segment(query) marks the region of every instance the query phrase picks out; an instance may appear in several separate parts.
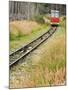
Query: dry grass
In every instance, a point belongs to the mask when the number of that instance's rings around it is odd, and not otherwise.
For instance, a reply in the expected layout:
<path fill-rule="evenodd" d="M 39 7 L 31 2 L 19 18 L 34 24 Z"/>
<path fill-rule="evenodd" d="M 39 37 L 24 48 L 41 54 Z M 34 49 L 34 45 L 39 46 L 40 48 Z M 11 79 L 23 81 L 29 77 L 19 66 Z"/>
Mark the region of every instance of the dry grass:
<path fill-rule="evenodd" d="M 18 48 L 21 47 L 21 46 L 26 44 L 30 42 L 38 37 L 48 30 L 48 28 L 46 24 L 39 24 L 34 21 L 30 21 L 24 20 L 22 21 L 16 21 L 10 22 L 10 52 L 13 51 Z"/>
<path fill-rule="evenodd" d="M 66 65 L 65 61 L 66 63 L 65 56 L 65 32 L 62 31 L 62 33 L 60 33 L 62 29 L 59 29 L 59 30 L 48 42 L 43 44 L 43 45 L 38 48 L 38 52 L 37 50 L 33 52 L 33 54 L 34 55 L 30 56 L 30 60 L 28 61 L 27 59 L 27 63 L 24 65 L 20 65 L 17 71 L 17 72 L 21 72 L 21 78 L 20 75 L 17 76 L 15 75 L 14 74 L 15 78 L 14 80 L 10 80 L 10 84 L 13 89 L 13 87 L 16 88 L 31 87 L 47 86 L 61 85 L 65 85 L 66 74 L 65 69 L 66 71 L 65 63 Z M 25 70 L 25 75 L 23 75 L 23 74 Z"/>
<path fill-rule="evenodd" d="M 50 44 L 45 48 L 46 45 L 43 46 L 44 49 L 42 49 L 42 54 L 38 54 L 40 55 L 38 56 L 42 58 L 39 58 L 39 62 L 37 64 L 35 61 L 35 68 L 34 66 L 32 70 L 33 73 L 31 74 L 35 76 L 33 76 L 35 82 L 33 82 L 37 85 L 35 86 L 45 86 L 60 85 L 64 85 L 65 77 L 65 43 L 64 39 L 66 39 L 62 36 L 59 37 L 59 39 L 58 37 L 56 41 L 55 39 L 52 43 L 48 43 Z M 36 59 L 37 61 L 36 56 L 34 60 L 36 61 Z"/>
<path fill-rule="evenodd" d="M 10 31 L 14 33 L 18 32 L 18 31 L 22 33 L 23 34 L 30 34 L 35 27 L 39 27 L 40 25 L 37 23 L 33 21 L 28 21 L 25 20 L 21 21 L 16 21 L 10 22 Z M 14 30 L 15 30 L 15 31 L 14 32 Z"/>

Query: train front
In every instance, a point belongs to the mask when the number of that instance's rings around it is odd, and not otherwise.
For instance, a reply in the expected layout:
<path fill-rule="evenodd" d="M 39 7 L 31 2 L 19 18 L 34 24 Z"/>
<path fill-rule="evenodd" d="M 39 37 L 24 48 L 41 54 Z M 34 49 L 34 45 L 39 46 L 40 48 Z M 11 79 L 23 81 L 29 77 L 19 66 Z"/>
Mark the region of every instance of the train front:
<path fill-rule="evenodd" d="M 59 26 L 60 19 L 59 15 L 59 11 L 57 10 L 51 10 L 51 25 L 52 27 L 56 27 Z"/>

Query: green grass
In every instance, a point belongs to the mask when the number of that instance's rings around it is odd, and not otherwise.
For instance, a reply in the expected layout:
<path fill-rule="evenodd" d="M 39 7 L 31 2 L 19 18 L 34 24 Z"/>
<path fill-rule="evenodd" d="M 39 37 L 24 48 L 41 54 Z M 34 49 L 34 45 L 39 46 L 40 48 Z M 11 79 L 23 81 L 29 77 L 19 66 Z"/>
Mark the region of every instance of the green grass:
<path fill-rule="evenodd" d="M 18 48 L 30 42 L 38 37 L 48 30 L 48 29 L 47 25 L 40 25 L 40 27 L 36 28 L 35 27 L 32 31 L 32 33 L 25 35 L 21 35 L 21 36 L 14 39 L 15 40 L 10 40 L 10 51 L 13 51 Z"/>

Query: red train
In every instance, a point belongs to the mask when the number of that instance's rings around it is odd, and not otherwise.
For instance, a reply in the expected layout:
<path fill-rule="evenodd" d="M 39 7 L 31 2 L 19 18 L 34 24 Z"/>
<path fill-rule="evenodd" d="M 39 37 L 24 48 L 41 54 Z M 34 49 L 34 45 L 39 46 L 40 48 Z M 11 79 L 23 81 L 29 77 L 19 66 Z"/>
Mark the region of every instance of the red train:
<path fill-rule="evenodd" d="M 51 10 L 51 26 L 55 27 L 56 25 L 56 27 L 59 26 L 60 21 L 59 16 L 59 11 L 57 10 Z"/>

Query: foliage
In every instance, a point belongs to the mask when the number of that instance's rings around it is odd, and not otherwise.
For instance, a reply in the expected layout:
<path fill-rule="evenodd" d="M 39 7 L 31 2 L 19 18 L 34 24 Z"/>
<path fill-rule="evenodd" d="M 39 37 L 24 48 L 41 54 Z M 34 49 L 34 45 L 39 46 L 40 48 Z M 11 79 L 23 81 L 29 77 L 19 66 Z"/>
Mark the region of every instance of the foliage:
<path fill-rule="evenodd" d="M 34 19 L 35 21 L 39 23 L 44 24 L 45 22 L 43 18 L 43 15 L 37 15 L 39 16 L 35 16 Z"/>

